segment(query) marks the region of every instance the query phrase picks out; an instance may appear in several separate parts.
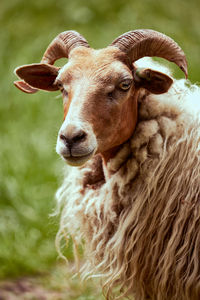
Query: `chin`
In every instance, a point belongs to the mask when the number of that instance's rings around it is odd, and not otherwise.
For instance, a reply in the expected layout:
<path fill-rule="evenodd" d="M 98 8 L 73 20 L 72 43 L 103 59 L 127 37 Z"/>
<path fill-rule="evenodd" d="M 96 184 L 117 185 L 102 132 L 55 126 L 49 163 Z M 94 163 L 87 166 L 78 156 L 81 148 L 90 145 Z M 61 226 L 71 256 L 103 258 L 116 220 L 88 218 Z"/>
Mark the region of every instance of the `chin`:
<path fill-rule="evenodd" d="M 75 156 L 66 157 L 62 156 L 62 157 L 64 160 L 68 165 L 78 167 L 83 165 L 94 156 L 94 151 L 91 151 L 93 152 L 84 156 L 75 157 Z"/>

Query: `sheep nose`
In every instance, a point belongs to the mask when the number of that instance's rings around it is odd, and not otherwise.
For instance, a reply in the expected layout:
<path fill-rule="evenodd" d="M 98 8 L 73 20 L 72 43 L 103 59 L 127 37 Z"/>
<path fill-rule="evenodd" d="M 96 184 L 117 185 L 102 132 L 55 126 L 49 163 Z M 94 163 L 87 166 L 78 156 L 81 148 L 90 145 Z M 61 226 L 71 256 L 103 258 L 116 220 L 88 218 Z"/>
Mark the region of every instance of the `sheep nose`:
<path fill-rule="evenodd" d="M 72 148 L 73 145 L 76 144 L 83 142 L 85 140 L 86 136 L 87 135 L 85 131 L 81 130 L 82 129 L 73 128 L 73 131 L 70 127 L 70 130 L 69 130 L 64 133 L 60 133 L 60 138 L 65 144 L 67 146 L 70 148 Z"/>

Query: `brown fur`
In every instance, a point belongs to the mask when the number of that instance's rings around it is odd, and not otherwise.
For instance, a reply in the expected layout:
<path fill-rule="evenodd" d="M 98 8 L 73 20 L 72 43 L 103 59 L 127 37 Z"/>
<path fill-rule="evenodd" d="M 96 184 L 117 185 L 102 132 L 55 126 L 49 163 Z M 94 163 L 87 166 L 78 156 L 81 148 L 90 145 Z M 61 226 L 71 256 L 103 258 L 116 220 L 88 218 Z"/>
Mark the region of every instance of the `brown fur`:
<path fill-rule="evenodd" d="M 137 120 L 137 96 L 134 85 L 128 93 L 121 92 L 120 97 L 120 101 L 108 100 L 106 90 L 107 86 L 117 86 L 123 76 L 128 74 L 131 79 L 132 75 L 131 69 L 129 69 L 126 56 L 120 51 L 114 47 L 110 47 L 99 50 L 95 50 L 81 47 L 73 50 L 69 57 L 70 64 L 59 73 L 59 81 L 63 82 L 63 86 L 68 86 L 68 100 L 66 102 L 65 116 L 67 116 L 66 112 L 68 112 L 69 106 L 71 104 L 71 111 L 73 111 L 75 116 L 74 118 L 80 118 L 91 125 L 96 138 L 99 140 L 97 152 L 104 152 L 111 149 L 127 140 L 133 131 Z M 77 87 L 81 87 L 80 92 L 77 93 Z M 75 95 L 73 100 L 69 96 L 71 94 Z M 76 112 L 78 108 L 79 113 Z"/>

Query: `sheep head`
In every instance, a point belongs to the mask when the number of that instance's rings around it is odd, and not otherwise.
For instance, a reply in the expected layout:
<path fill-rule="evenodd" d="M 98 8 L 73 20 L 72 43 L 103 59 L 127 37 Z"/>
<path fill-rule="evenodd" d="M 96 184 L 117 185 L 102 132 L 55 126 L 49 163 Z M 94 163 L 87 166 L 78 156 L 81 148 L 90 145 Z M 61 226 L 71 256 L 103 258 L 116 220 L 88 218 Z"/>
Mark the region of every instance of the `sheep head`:
<path fill-rule="evenodd" d="M 118 37 L 111 45 L 104 49 L 96 50 L 90 48 L 86 40 L 79 34 L 73 31 L 67 31 L 58 35 L 48 47 L 42 59 L 41 63 L 22 66 L 16 69 L 16 74 L 23 80 L 14 82 L 18 88 L 27 93 L 35 93 L 39 89 L 50 91 L 60 90 L 63 96 L 64 112 L 64 121 L 59 131 L 57 143 L 57 151 L 65 161 L 71 165 L 82 165 L 96 153 L 101 153 L 106 161 L 114 154 L 116 149 L 131 136 L 134 131 L 137 121 L 137 101 L 139 89 L 144 88 L 152 93 L 159 94 L 167 92 L 173 81 L 170 77 L 162 73 L 149 69 L 137 69 L 133 62 L 145 56 L 155 56 L 162 57 L 177 64 L 183 71 L 187 78 L 187 65 L 184 53 L 178 45 L 170 38 L 158 32 L 151 30 L 135 30 Z M 68 57 L 68 63 L 61 68 L 54 66 L 54 62 L 61 57 Z"/>

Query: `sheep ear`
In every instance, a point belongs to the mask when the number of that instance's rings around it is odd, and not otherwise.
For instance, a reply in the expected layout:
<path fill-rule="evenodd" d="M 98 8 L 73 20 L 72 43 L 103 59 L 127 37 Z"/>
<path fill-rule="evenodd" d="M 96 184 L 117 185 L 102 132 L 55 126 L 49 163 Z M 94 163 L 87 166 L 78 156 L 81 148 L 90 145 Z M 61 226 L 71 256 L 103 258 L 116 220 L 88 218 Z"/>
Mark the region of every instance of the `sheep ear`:
<path fill-rule="evenodd" d="M 30 94 L 36 93 L 38 90 L 38 89 L 32 87 L 24 81 L 23 80 L 21 81 L 14 81 L 14 85 L 19 89 L 24 92 Z"/>
<path fill-rule="evenodd" d="M 21 90 L 25 92 L 32 93 L 38 91 L 35 89 L 40 89 L 50 91 L 54 91 L 58 90 L 58 88 L 54 83 L 57 76 L 60 68 L 51 65 L 45 64 L 29 64 L 31 65 L 26 65 L 18 67 L 15 71 L 16 75 L 20 77 L 24 81 L 19 81 L 15 82 L 15 85 Z"/>
<path fill-rule="evenodd" d="M 150 92 L 154 94 L 160 94 L 164 93 L 168 91 L 173 82 L 173 79 L 165 74 L 160 72 L 149 69 L 138 68 L 134 68 L 134 69 L 133 73 L 135 82 L 137 87 L 141 87 L 146 89 Z"/>

